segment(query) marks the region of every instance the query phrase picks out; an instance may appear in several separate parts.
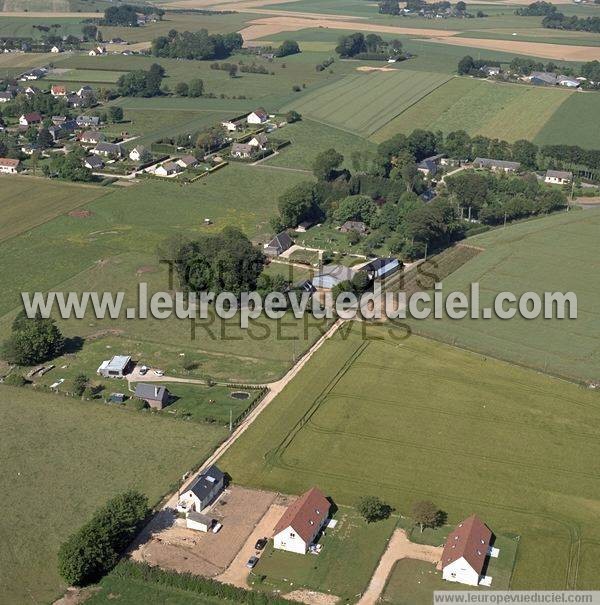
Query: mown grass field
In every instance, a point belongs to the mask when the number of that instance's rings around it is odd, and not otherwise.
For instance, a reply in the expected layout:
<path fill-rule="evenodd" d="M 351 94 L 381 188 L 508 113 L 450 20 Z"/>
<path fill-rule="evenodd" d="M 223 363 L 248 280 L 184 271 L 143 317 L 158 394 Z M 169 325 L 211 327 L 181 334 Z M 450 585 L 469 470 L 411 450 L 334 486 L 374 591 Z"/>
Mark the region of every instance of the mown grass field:
<path fill-rule="evenodd" d="M 518 559 L 510 587 L 517 589 L 541 587 L 548 589 L 598 587 L 598 579 L 589 566 L 600 551 L 600 534 L 595 520 L 600 509 L 600 481 L 595 464 L 600 448 L 595 435 L 600 423 L 599 394 L 544 375 L 418 337 L 403 338 L 404 332 L 386 326 L 354 327 L 353 331 L 333 338 L 312 358 L 298 376 L 222 458 L 221 465 L 237 483 L 297 493 L 317 484 L 339 504 L 353 504 L 362 495 L 377 494 L 406 515 L 416 500 L 429 498 L 448 513 L 451 525 L 473 512 L 481 516 L 497 534 L 520 534 Z"/>
<path fill-rule="evenodd" d="M 129 72 L 126 71 L 104 70 L 79 69 L 66 69 L 59 72 L 50 72 L 44 80 L 64 82 L 68 83 L 73 82 L 87 82 L 91 84 L 112 84 L 116 83 L 120 76 Z"/>
<path fill-rule="evenodd" d="M 449 132 L 461 129 L 472 135 L 480 134 L 491 137 L 512 141 L 522 138 L 534 139 L 563 103 L 567 102 L 574 93 L 562 90 L 541 88 L 514 84 L 499 84 L 468 78 L 453 78 L 442 86 L 408 108 L 373 134 L 371 139 L 378 143 L 400 132 L 409 133 L 416 128 L 423 128 L 435 131 Z"/>
<path fill-rule="evenodd" d="M 530 291 L 542 294 L 547 291 L 574 292 L 577 296 L 578 320 L 526 320 L 521 318 L 505 321 L 499 319 L 454 321 L 446 319 L 410 323 L 413 329 L 451 343 L 520 364 L 581 381 L 596 381 L 600 353 L 596 336 L 600 325 L 597 303 L 600 292 L 600 284 L 596 278 L 598 263 L 595 252 L 600 231 L 600 213 L 593 211 L 570 212 L 493 231 L 471 239 L 467 242 L 485 249 L 444 281 L 444 290 L 448 292 L 459 290 L 467 292 L 472 282 L 478 282 L 481 290 L 481 307 L 491 306 L 495 294 L 507 290 L 517 295 Z"/>
<path fill-rule="evenodd" d="M 598 149 L 600 140 L 600 122 L 597 118 L 600 112 L 600 96 L 593 93 L 573 94 L 560 106 L 537 135 L 534 141 L 538 144 L 557 144 L 578 145 L 585 148 Z"/>
<path fill-rule="evenodd" d="M 105 195 L 109 191 L 97 186 L 54 182 L 50 182 L 46 179 L 5 175 L 0 178 L 0 187 L 2 194 L 0 198 L 0 213 L 3 219 L 0 225 L 0 241 L 13 237 L 46 222 L 59 215 L 65 213 Z"/>
<path fill-rule="evenodd" d="M 314 120 L 367 136 L 375 132 L 394 117 L 443 84 L 448 79 L 440 74 L 403 71 L 399 70 L 388 72 L 354 73 L 332 84 L 305 95 L 283 109 L 294 109 Z"/>
<path fill-rule="evenodd" d="M 62 36 L 72 35 L 77 36 L 81 36 L 83 23 L 81 18 L 61 18 L 58 13 L 55 17 L 48 18 L 18 17 L 12 17 L 2 16 L 0 23 L 0 36 L 5 37 L 40 38 L 49 33 Z M 51 27 L 50 32 L 43 32 L 32 26 L 39 25 Z M 58 25 L 61 27 L 56 28 L 52 25 Z"/>
<path fill-rule="evenodd" d="M 3 462 L 3 471 L 0 477 L 0 503 L 4 512 L 0 524 L 3 546 L 0 550 L 0 593 L 5 603 L 51 602 L 66 588 L 57 571 L 57 552 L 62 541 L 91 516 L 95 509 L 117 493 L 131 487 L 142 490 L 154 504 L 177 483 L 183 473 L 202 461 L 226 434 L 225 428 L 182 422 L 52 395 L 0 386 L 0 452 Z"/>

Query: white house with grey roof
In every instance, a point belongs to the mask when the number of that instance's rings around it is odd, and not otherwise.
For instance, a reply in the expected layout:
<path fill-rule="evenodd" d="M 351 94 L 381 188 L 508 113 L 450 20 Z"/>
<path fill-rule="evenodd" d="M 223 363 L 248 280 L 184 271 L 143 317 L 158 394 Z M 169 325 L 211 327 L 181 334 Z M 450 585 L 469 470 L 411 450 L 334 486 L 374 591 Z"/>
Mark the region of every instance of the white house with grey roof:
<path fill-rule="evenodd" d="M 520 168 L 520 163 L 511 161 L 493 159 L 489 158 L 481 158 L 477 157 L 473 162 L 473 166 L 476 168 L 486 168 L 495 172 L 498 171 L 503 171 L 507 173 L 512 172 L 517 172 Z"/>
<path fill-rule="evenodd" d="M 288 233 L 285 231 L 276 235 L 271 241 L 264 245 L 264 253 L 270 256 L 278 256 L 290 248 L 294 243 L 292 239 Z"/>
<path fill-rule="evenodd" d="M 315 288 L 324 289 L 331 289 L 341 283 L 352 279 L 355 275 L 355 271 L 349 267 L 332 264 L 324 267 L 312 280 L 312 284 Z"/>
<path fill-rule="evenodd" d="M 103 361 L 97 371 L 98 374 L 106 378 L 122 378 L 129 373 L 131 362 L 131 356 L 113 356 L 112 359 Z"/>
<path fill-rule="evenodd" d="M 567 184 L 571 182 L 573 177 L 573 173 L 569 171 L 551 170 L 547 170 L 546 174 L 544 179 L 545 183 L 562 185 Z"/>
<path fill-rule="evenodd" d="M 180 492 L 177 510 L 181 512 L 188 512 L 193 511 L 200 512 L 216 499 L 217 496 L 223 491 L 225 484 L 225 474 L 215 465 L 213 465 L 200 474 Z"/>

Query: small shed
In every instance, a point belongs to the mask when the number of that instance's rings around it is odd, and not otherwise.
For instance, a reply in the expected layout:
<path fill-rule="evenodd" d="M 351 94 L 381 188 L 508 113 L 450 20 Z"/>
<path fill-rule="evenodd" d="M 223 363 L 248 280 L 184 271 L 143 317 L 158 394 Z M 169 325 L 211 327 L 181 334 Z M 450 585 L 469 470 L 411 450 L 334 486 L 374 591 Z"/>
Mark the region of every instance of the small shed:
<path fill-rule="evenodd" d="M 214 519 L 206 515 L 199 513 L 195 511 L 191 511 L 186 514 L 186 528 L 191 529 L 203 532 L 208 532 L 214 524 Z"/>

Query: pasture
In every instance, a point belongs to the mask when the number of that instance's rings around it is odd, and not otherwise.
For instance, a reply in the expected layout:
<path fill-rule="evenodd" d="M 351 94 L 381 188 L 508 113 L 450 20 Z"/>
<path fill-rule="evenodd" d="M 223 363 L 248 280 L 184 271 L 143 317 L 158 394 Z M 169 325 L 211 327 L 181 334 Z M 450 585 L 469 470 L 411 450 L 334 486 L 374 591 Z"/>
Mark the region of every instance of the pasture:
<path fill-rule="evenodd" d="M 82 18 L 62 18 L 58 14 L 54 17 L 43 18 L 25 17 L 12 17 L 2 16 L 0 23 L 0 36 L 5 37 L 40 38 L 44 35 L 50 34 L 64 36 L 70 35 L 81 36 L 82 32 Z M 40 26 L 51 27 L 49 32 L 41 31 L 33 26 Z"/>
<path fill-rule="evenodd" d="M 393 69 L 385 72 L 375 71 L 366 73 L 357 72 L 334 83 L 302 96 L 296 101 L 284 107 L 283 110 L 294 109 L 314 120 L 366 136 L 372 134 L 407 108 L 443 84 L 448 79 L 445 75 L 423 72 L 411 72 Z"/>
<path fill-rule="evenodd" d="M 97 70 L 83 69 L 60 69 L 49 72 L 44 80 L 63 82 L 67 83 L 76 82 L 74 83 L 85 82 L 91 84 L 112 84 L 116 83 L 120 76 L 129 72 L 123 71 Z"/>
<path fill-rule="evenodd" d="M 534 141 L 538 144 L 557 144 L 578 145 L 585 148 L 598 149 L 600 139 L 600 122 L 597 118 L 600 111 L 600 97 L 594 93 L 572 94 L 554 113 L 538 133 Z"/>
<path fill-rule="evenodd" d="M 0 386 L 0 452 L 3 462 L 3 472 L 0 478 L 0 503 L 4 511 L 0 525 L 0 534 L 6 537 L 0 553 L 0 592 L 5 603 L 51 602 L 66 588 L 57 571 L 57 552 L 61 543 L 109 498 L 128 488 L 137 488 L 147 495 L 153 505 L 174 487 L 184 472 L 201 463 L 226 434 L 225 430 L 216 426 L 179 422 L 146 413 L 142 414 L 29 390 Z"/>
<path fill-rule="evenodd" d="M 108 193 L 106 189 L 91 185 L 81 185 L 64 182 L 52 182 L 47 179 L 7 175 L 0 177 L 0 186 L 2 193 L 0 200 L 0 213 L 3 218 L 0 228 L 0 242 L 25 232 L 62 214 L 67 213 L 96 199 Z"/>
<path fill-rule="evenodd" d="M 442 86 L 408 108 L 373 134 L 371 139 L 376 142 L 381 142 L 400 132 L 407 134 L 416 128 L 423 128 L 435 131 L 449 132 L 462 129 L 473 135 L 479 134 L 491 137 L 512 141 L 522 138 L 533 140 L 555 113 L 574 93 L 563 90 L 541 88 L 517 84 L 501 84 L 469 78 L 453 78 Z"/>
<path fill-rule="evenodd" d="M 237 483 L 297 494 L 316 484 L 339 504 L 354 504 L 361 495 L 377 494 L 405 516 L 415 500 L 430 499 L 447 512 L 450 525 L 473 513 L 480 515 L 497 534 L 519 535 L 519 553 L 511 584 L 512 589 L 543 588 L 590 588 L 598 584 L 592 565 L 600 550 L 600 534 L 596 521 L 600 505 L 600 481 L 595 462 L 600 451 L 596 434 L 600 424 L 599 393 L 525 369 L 419 337 L 405 337 L 405 332 L 387 325 L 365 326 L 346 324 L 316 355 L 221 459 L 220 464 Z"/>
<path fill-rule="evenodd" d="M 495 230 L 469 239 L 469 243 L 485 250 L 444 280 L 444 291 L 468 291 L 472 282 L 479 282 L 481 292 L 481 307 L 492 306 L 493 297 L 500 292 L 509 291 L 517 295 L 531 291 L 541 294 L 546 291 L 573 292 L 577 295 L 578 320 L 526 320 L 520 317 L 507 321 L 497 319 L 456 321 L 448 319 L 411 322 L 411 327 L 419 332 L 450 343 L 519 364 L 580 381 L 598 381 L 598 344 L 596 335 L 600 326 L 597 304 L 600 293 L 600 284 L 595 278 L 598 270 L 597 243 L 600 232 L 600 213 L 594 210 L 564 213 Z"/>

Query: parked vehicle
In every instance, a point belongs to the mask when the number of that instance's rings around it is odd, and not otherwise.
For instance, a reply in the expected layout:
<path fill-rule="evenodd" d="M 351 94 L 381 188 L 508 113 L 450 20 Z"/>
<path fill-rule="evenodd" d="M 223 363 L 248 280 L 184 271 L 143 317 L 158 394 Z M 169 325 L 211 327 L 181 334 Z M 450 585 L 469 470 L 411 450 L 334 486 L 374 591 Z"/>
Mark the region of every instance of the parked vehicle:
<path fill-rule="evenodd" d="M 139 373 L 142 375 L 146 375 L 148 371 L 148 367 L 144 365 L 140 367 Z"/>
<path fill-rule="evenodd" d="M 259 560 L 258 557 L 252 555 L 246 564 L 246 567 L 250 569 L 252 569 L 255 567 Z"/>
<path fill-rule="evenodd" d="M 155 375 L 160 376 L 164 376 L 164 371 L 159 369 L 155 369 L 154 372 Z"/>
<path fill-rule="evenodd" d="M 212 532 L 216 534 L 217 533 L 219 532 L 222 527 L 222 524 L 216 521 L 212 528 Z"/>
<path fill-rule="evenodd" d="M 256 542 L 255 547 L 256 550 L 260 551 L 264 549 L 268 541 L 269 540 L 265 537 L 263 537 Z"/>

